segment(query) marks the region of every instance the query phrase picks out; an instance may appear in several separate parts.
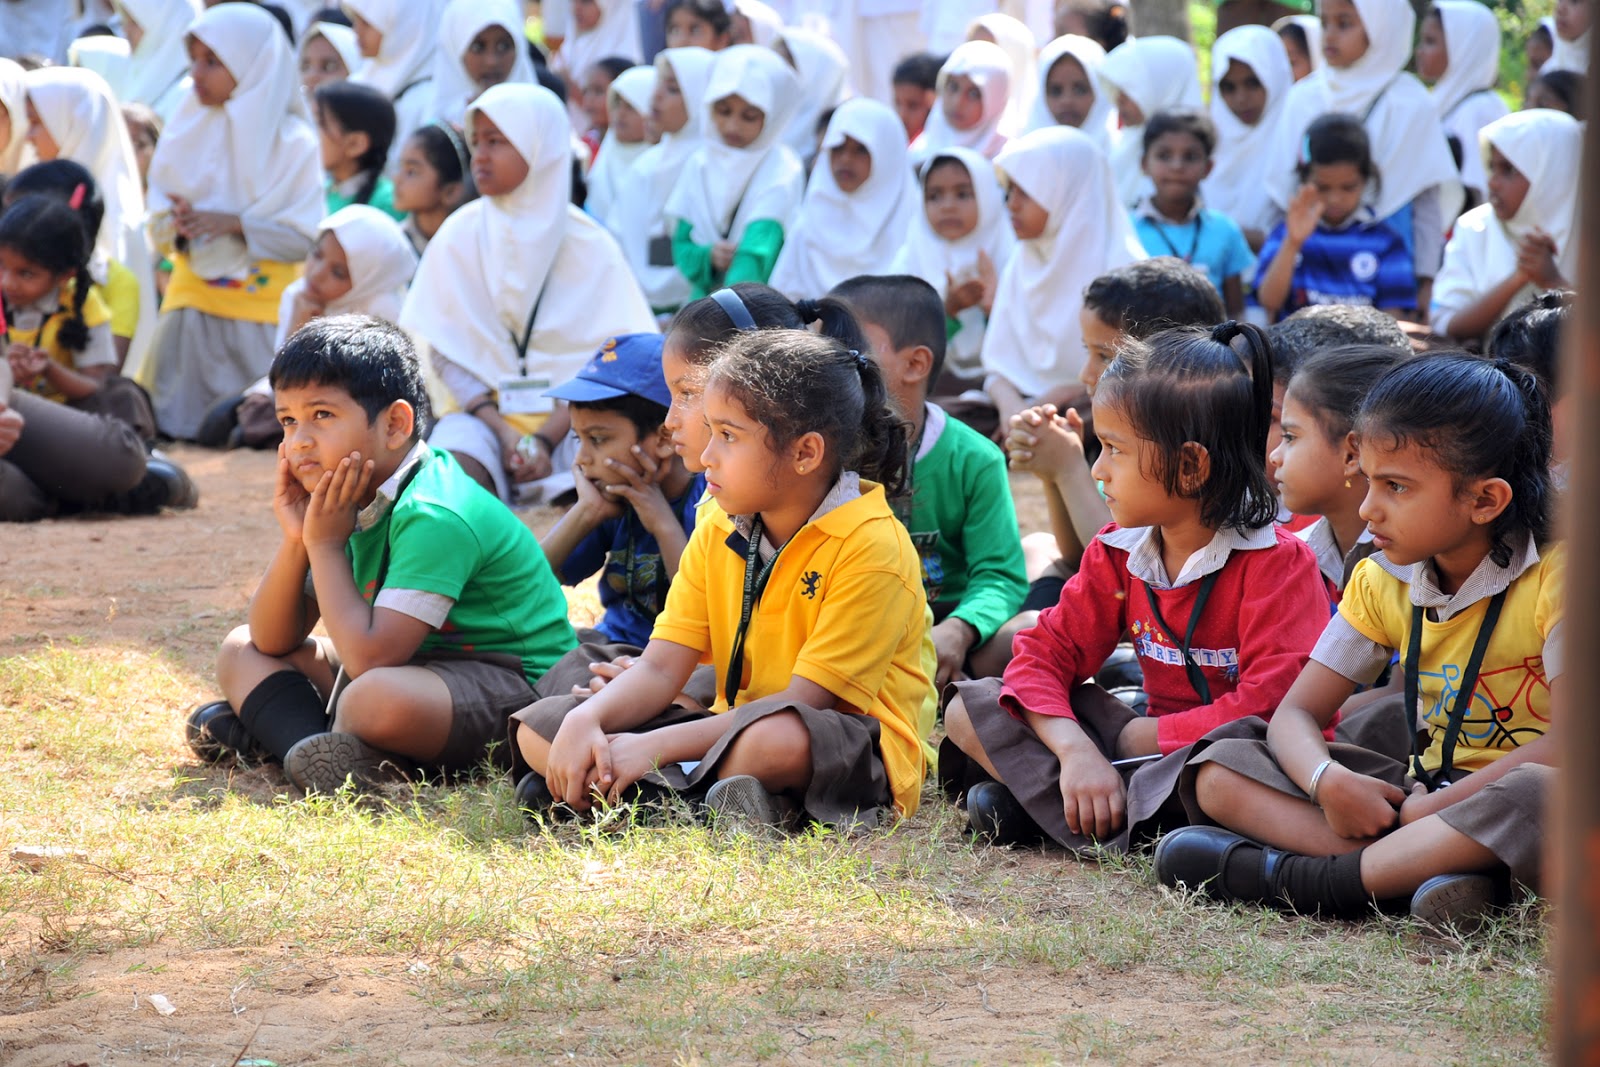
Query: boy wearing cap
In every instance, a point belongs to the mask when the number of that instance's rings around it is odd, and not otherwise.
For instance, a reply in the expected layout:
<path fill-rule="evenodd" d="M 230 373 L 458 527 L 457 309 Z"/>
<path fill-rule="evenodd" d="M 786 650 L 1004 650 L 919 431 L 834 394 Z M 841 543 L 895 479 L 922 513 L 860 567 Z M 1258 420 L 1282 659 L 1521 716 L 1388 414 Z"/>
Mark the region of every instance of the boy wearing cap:
<path fill-rule="evenodd" d="M 573 468 L 578 500 L 540 542 L 552 567 L 565 584 L 574 585 L 603 568 L 598 594 L 604 610 L 593 631 L 578 634 L 582 642 L 630 646 L 601 655 L 598 650 L 580 648 L 584 678 L 588 663 L 637 652 L 646 644 L 695 521 L 695 508 L 705 493 L 704 475 L 691 475 L 675 452 L 663 424 L 671 401 L 661 366 L 663 339 L 660 334 L 629 334 L 609 339 L 574 379 L 547 392 L 549 396 L 567 401 L 578 449 Z M 547 681 L 565 675 L 558 668 Z"/>

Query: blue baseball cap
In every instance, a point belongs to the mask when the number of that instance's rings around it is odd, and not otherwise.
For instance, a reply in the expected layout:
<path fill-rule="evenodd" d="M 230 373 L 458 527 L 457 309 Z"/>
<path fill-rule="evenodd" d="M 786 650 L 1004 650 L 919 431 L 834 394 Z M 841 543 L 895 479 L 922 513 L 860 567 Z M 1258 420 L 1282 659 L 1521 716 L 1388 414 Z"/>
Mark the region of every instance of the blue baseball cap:
<path fill-rule="evenodd" d="M 659 334 L 623 334 L 608 339 L 575 378 L 545 392 L 546 396 L 570 401 L 589 402 L 612 399 L 631 394 L 670 408 L 671 400 L 662 368 L 663 335 Z"/>

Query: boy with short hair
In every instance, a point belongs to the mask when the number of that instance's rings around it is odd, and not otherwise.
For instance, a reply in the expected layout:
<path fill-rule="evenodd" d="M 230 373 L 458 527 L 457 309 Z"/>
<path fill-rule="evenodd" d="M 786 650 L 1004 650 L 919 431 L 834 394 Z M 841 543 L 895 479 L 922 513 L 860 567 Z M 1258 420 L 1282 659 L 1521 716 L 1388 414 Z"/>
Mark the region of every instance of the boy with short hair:
<path fill-rule="evenodd" d="M 928 392 L 943 367 L 946 337 L 943 301 L 928 282 L 910 275 L 860 276 L 842 282 L 828 294 L 850 306 L 873 348 L 891 397 L 907 418 L 912 445 L 911 500 L 903 519 L 922 560 L 925 591 L 935 619 L 932 635 L 937 657 L 936 686 L 965 675 L 969 653 L 991 639 L 997 629 L 1019 609 L 1027 588 L 1018 526 L 1003 454 L 991 441 L 927 401 Z"/>
<path fill-rule="evenodd" d="M 314 320 L 295 334 L 276 355 L 269 376 L 279 420 L 284 427 L 273 507 L 284 536 L 250 604 L 248 624 L 229 633 L 218 654 L 218 680 L 226 701 L 201 705 L 188 717 L 188 743 L 208 761 L 234 754 L 279 760 L 291 782 L 307 791 L 333 792 L 348 779 L 363 789 L 423 766 L 449 773 L 471 769 L 505 736 L 507 718 L 531 699 L 538 678 L 575 643 L 562 591 L 526 525 L 466 475 L 448 453 L 434 450 L 423 440 L 431 412 L 412 343 L 398 327 L 367 316 L 347 315 Z M 310 634 L 320 618 L 329 637 Z"/>
<path fill-rule="evenodd" d="M 1151 116 L 1144 127 L 1142 168 L 1156 190 L 1142 199 L 1133 211 L 1134 228 L 1149 255 L 1178 257 L 1205 275 L 1222 296 L 1228 317 L 1241 318 L 1245 306 L 1242 276 L 1253 268 L 1256 260 L 1239 226 L 1227 215 L 1205 208 L 1199 193 L 1201 182 L 1211 173 L 1218 132 L 1209 117 L 1198 111 L 1187 109 L 1162 110 Z"/>
<path fill-rule="evenodd" d="M 937 97 L 937 77 L 944 60 L 925 51 L 904 57 L 895 67 L 892 76 L 893 105 L 907 132 L 908 143 L 915 140 L 922 133 Z"/>
<path fill-rule="evenodd" d="M 576 377 L 545 394 L 568 402 L 578 449 L 574 466 L 577 501 L 539 542 L 564 584 L 574 585 L 604 568 L 598 591 L 604 613 L 590 634 L 579 636 L 641 649 L 646 644 L 696 520 L 696 507 L 705 493 L 705 475 L 691 474 L 676 454 L 664 425 L 671 399 L 660 364 L 664 338 L 658 334 L 628 334 L 609 339 Z"/>

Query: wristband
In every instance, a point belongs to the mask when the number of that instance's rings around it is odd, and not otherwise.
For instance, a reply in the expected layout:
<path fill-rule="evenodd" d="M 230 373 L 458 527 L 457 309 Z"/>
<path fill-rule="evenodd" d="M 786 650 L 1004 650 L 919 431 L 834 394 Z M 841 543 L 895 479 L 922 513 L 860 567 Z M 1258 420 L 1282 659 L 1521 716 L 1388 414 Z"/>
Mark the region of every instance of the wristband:
<path fill-rule="evenodd" d="M 547 454 L 553 457 L 557 445 L 548 437 L 540 432 L 535 432 L 529 435 L 539 443 L 543 445 Z"/>
<path fill-rule="evenodd" d="M 465 413 L 470 416 L 476 416 L 482 410 L 487 407 L 496 407 L 497 403 L 494 397 L 489 396 L 481 399 L 477 402 L 466 408 Z"/>
<path fill-rule="evenodd" d="M 1316 805 L 1320 781 L 1328 769 L 1335 762 L 1331 757 L 1321 762 L 1314 771 L 1310 779 L 1306 792 L 1310 802 Z"/>

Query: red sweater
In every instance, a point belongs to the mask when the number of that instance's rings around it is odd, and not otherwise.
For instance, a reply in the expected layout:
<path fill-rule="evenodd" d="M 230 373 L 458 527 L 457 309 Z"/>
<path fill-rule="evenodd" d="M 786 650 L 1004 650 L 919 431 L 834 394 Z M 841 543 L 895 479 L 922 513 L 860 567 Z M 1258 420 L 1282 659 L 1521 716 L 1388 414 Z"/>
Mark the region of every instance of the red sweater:
<path fill-rule="evenodd" d="M 1277 528 L 1274 548 L 1232 551 L 1221 570 L 1193 638 L 1192 651 L 1210 687 L 1213 703 L 1199 706 L 1174 643 L 1163 634 L 1150 611 L 1146 593 L 1156 597 L 1162 615 L 1181 641 L 1200 586 L 1199 580 L 1169 591 L 1150 588 L 1128 571 L 1128 551 L 1108 546 L 1098 536 L 1086 549 L 1077 572 L 1065 586 L 1059 604 L 1041 613 L 1036 626 L 1016 636 L 1013 659 L 1004 674 L 1000 705 L 1019 718 L 1023 708 L 1038 714 L 1073 718 L 1068 692 L 1094 675 L 1125 632 L 1131 633 L 1143 672 L 1150 716 L 1158 717 L 1159 748 L 1164 755 L 1198 739 L 1223 723 L 1254 714 L 1268 719 L 1302 669 L 1329 619 L 1327 590 L 1312 549 L 1292 534 Z"/>

